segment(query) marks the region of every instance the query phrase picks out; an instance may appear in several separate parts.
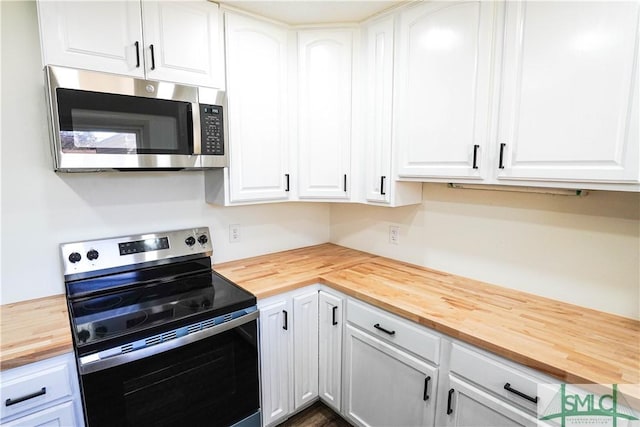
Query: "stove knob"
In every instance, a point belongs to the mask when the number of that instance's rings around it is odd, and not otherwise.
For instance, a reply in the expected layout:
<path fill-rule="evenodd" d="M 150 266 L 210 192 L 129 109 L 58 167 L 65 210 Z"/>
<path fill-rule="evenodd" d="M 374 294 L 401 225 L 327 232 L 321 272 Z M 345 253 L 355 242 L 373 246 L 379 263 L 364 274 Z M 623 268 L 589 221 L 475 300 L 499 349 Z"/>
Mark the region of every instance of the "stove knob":
<path fill-rule="evenodd" d="M 99 255 L 98 251 L 97 251 L 93 249 L 87 252 L 87 258 L 91 261 L 98 259 Z"/>
<path fill-rule="evenodd" d="M 198 237 L 198 242 L 203 245 L 207 243 L 208 242 L 208 238 L 207 236 L 203 234 Z"/>
<path fill-rule="evenodd" d="M 87 341 L 90 337 L 90 332 L 87 330 L 83 329 L 78 332 L 78 339 L 83 343 Z"/>
<path fill-rule="evenodd" d="M 196 241 L 194 237 L 192 236 L 185 238 L 185 244 L 189 246 L 193 246 L 194 245 Z"/>
<path fill-rule="evenodd" d="M 80 261 L 82 257 L 81 257 L 80 253 L 76 252 L 72 252 L 69 256 L 68 258 L 71 263 L 76 263 Z"/>

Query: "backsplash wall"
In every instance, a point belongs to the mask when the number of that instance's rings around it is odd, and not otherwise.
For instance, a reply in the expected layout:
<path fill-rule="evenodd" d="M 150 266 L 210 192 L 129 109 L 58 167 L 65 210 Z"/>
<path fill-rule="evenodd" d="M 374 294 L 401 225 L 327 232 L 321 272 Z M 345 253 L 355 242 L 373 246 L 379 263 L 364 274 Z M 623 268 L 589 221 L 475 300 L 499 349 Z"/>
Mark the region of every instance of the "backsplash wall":
<path fill-rule="evenodd" d="M 2 198 L 1 237 L 2 243 L 0 273 L 1 304 L 64 293 L 58 244 L 64 242 L 197 226 L 210 226 L 212 233 L 215 263 L 325 242 L 329 240 L 329 208 L 327 204 L 296 203 L 219 208 L 204 202 L 204 180 L 202 172 L 146 173 L 57 174 L 53 172 L 50 152 L 35 2 L 1 2 L 2 60 L 1 79 L 2 99 L 1 194 Z M 229 224 L 241 224 L 241 242 L 229 243 Z"/>
<path fill-rule="evenodd" d="M 583 197 L 455 189 L 448 188 L 443 184 L 424 184 L 422 205 L 390 209 L 381 207 L 335 205 L 331 206 L 331 241 L 341 245 L 531 293 L 629 317 L 640 318 L 640 193 L 592 192 Z M 400 226 L 399 245 L 389 243 L 389 225 Z"/>

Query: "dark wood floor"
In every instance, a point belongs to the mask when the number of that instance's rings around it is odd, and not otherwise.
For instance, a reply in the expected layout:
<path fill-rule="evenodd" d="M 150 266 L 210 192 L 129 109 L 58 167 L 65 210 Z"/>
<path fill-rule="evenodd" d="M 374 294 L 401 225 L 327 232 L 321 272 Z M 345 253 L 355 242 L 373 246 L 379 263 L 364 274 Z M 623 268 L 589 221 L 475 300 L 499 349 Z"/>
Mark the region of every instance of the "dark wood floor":
<path fill-rule="evenodd" d="M 301 427 L 305 426 L 322 427 L 351 427 L 351 425 L 327 406 L 320 402 L 316 402 L 315 404 L 290 418 L 277 427 Z"/>

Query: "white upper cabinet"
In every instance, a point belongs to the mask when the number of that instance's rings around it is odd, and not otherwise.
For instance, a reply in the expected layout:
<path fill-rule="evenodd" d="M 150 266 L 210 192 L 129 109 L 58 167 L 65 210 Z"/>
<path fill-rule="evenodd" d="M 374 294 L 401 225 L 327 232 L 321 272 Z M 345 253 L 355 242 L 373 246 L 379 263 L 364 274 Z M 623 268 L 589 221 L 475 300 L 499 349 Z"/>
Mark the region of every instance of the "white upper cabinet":
<path fill-rule="evenodd" d="M 300 199 L 349 199 L 351 181 L 350 170 L 350 160 L 352 117 L 351 105 L 352 83 L 353 30 L 302 30 L 298 32 L 298 113 L 299 185 L 298 192 Z"/>
<path fill-rule="evenodd" d="M 207 1 L 142 1 L 142 8 L 145 48 L 145 62 L 147 77 L 151 79 L 173 81 L 211 87 L 223 87 L 222 66 L 218 5 Z"/>
<path fill-rule="evenodd" d="M 144 78 L 142 25 L 139 1 L 119 1 L 115 2 L 101 1 L 38 1 L 38 9 L 40 28 L 40 36 L 44 65 L 50 64 L 129 75 Z"/>
<path fill-rule="evenodd" d="M 228 113 L 230 152 L 229 182 L 230 202 L 239 202 L 287 200 L 290 193 L 288 131 L 288 100 L 287 45 L 288 31 L 282 27 L 239 15 L 225 12 Z"/>
<path fill-rule="evenodd" d="M 481 179 L 487 176 L 488 168 L 485 159 L 487 152 L 491 70 L 493 56 L 492 49 L 495 27 L 494 23 L 498 2 L 429 2 L 407 9 L 400 14 L 397 91 L 396 140 L 398 148 L 398 174 L 402 177 L 455 177 Z"/>
<path fill-rule="evenodd" d="M 499 129 L 495 156 L 502 154 L 502 164 L 498 158 L 499 178 L 572 181 L 637 182 L 639 174 L 638 91 L 638 21 L 640 6 L 638 2 L 523 2 L 506 2 L 503 69 Z"/>
<path fill-rule="evenodd" d="M 43 63 L 133 76 L 210 87 L 223 87 L 218 4 L 204 1 L 167 2 L 163 1 L 38 1 L 38 7 Z"/>
<path fill-rule="evenodd" d="M 392 171 L 393 82 L 394 50 L 394 16 L 389 16 L 367 24 L 364 30 L 364 59 L 362 72 L 365 87 L 363 91 L 364 129 L 363 157 L 365 161 L 365 198 L 367 202 L 395 206 L 404 204 L 421 203 L 421 183 L 397 182 Z"/>

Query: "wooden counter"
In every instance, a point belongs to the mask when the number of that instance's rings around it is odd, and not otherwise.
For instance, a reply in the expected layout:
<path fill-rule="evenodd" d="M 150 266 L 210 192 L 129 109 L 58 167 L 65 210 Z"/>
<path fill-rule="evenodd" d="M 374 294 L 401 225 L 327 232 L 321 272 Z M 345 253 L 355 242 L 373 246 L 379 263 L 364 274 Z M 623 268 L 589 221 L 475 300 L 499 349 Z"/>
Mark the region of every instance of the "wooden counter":
<path fill-rule="evenodd" d="M 0 306 L 0 369 L 5 370 L 59 355 L 73 351 L 66 301 L 64 294 L 10 304 Z"/>
<path fill-rule="evenodd" d="M 545 373 L 568 383 L 630 384 L 619 388 L 626 395 L 640 400 L 640 321 L 610 314 L 429 269 L 328 244 L 216 265 L 215 270 L 251 291 L 260 299 L 312 283 L 323 283 L 340 291 L 408 319 Z M 336 267 L 333 260 L 342 263 Z M 302 264 L 295 262 L 300 256 Z"/>
<path fill-rule="evenodd" d="M 314 283 L 323 283 L 344 293 L 451 336 L 553 376 L 564 382 L 574 383 L 635 384 L 621 387 L 621 392 L 640 399 L 640 321 L 613 315 L 400 262 L 330 244 L 325 244 L 215 265 L 214 269 L 261 298 L 267 297 Z M 6 369 L 72 351 L 71 340 L 64 295 L 2 306 L 0 361 L 1 368 Z"/>

